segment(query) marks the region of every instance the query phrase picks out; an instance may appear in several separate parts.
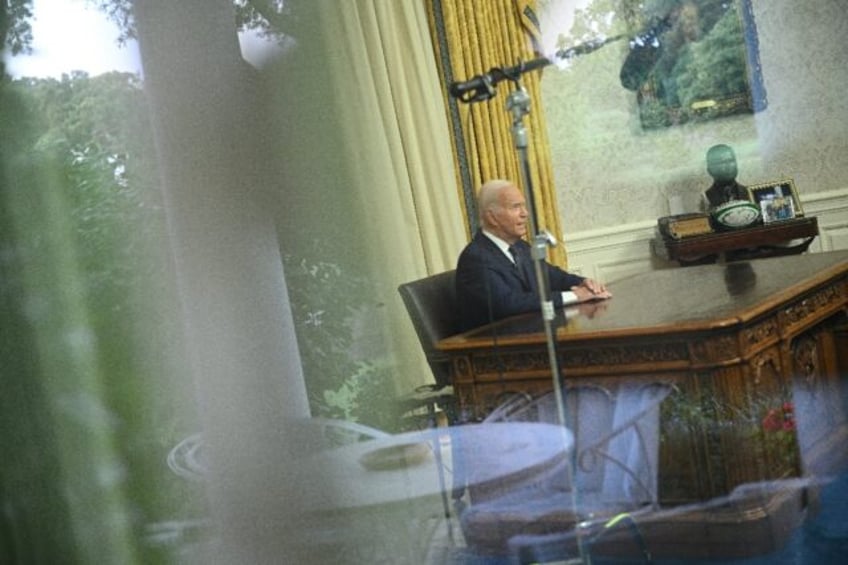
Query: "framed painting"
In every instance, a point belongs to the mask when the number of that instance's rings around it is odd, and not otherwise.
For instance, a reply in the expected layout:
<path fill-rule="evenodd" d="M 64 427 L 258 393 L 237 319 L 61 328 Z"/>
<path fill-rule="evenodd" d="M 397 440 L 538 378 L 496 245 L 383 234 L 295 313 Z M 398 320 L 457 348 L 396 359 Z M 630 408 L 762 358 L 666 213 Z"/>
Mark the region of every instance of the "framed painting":
<path fill-rule="evenodd" d="M 749 0 L 647 0 L 633 5 L 631 27 L 646 30 L 629 42 L 629 52 L 620 72 L 621 84 L 636 93 L 640 122 L 643 129 L 656 129 L 689 122 L 713 119 L 734 114 L 755 112 L 766 108 L 766 99 L 760 69 L 757 33 Z"/>
<path fill-rule="evenodd" d="M 804 215 L 803 209 L 793 179 L 781 179 L 781 180 L 749 186 L 748 191 L 751 199 L 760 209 L 764 223 L 769 223 L 777 221 L 790 219 Z"/>

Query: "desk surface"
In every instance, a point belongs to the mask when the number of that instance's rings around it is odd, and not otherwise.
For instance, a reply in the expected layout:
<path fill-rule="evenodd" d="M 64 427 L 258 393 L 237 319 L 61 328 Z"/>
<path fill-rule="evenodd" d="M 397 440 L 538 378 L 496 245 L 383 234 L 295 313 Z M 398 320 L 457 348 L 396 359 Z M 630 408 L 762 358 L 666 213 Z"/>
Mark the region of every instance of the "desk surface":
<path fill-rule="evenodd" d="M 299 461 L 286 469 L 286 479 L 302 486 L 301 495 L 312 510 L 356 509 L 407 502 L 424 498 L 441 496 L 444 487 L 440 481 L 436 458 L 432 450 L 436 445 L 440 449 L 447 478 L 451 477 L 452 461 L 460 456 L 473 466 L 464 477 L 468 484 L 482 486 L 499 483 L 519 477 L 523 479 L 535 472 L 543 472 L 564 459 L 573 445 L 573 436 L 567 429 L 550 423 L 510 423 L 473 424 L 405 433 L 349 445 L 323 452 Z M 408 444 L 421 444 L 429 451 L 424 457 L 388 470 L 369 470 L 361 462 L 363 457 L 378 450 Z"/>
<path fill-rule="evenodd" d="M 848 250 L 762 259 L 754 261 L 694 266 L 684 269 L 664 269 L 632 276 L 608 285 L 614 298 L 559 310 L 553 323 L 558 342 L 593 340 L 648 335 L 658 337 L 665 335 L 726 329 L 747 322 L 773 309 L 777 305 L 810 291 L 848 272 Z M 545 339 L 543 321 L 540 314 L 532 313 L 513 317 L 439 341 L 438 348 L 444 351 L 452 351 L 491 347 L 496 336 L 500 345 L 536 344 Z"/>

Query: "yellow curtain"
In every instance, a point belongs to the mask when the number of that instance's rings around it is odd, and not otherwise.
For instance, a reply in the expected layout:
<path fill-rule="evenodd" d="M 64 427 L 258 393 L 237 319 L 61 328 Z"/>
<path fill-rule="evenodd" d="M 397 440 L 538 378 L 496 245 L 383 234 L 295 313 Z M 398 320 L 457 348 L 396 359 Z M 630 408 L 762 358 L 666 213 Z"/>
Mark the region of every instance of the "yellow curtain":
<path fill-rule="evenodd" d="M 462 103 L 449 95 L 447 86 L 452 82 L 466 80 L 495 68 L 508 68 L 539 57 L 534 51 L 534 38 L 538 36 L 538 24 L 535 16 L 536 0 L 425 0 L 443 87 L 442 91 L 453 133 L 453 145 L 458 184 L 461 192 L 458 196 L 463 204 L 469 234 L 476 223 L 473 194 L 482 183 L 491 178 L 507 178 L 523 184 L 522 174 L 513 136 L 513 113 L 507 110 L 507 100 L 515 85 L 508 81 L 498 83 L 495 97 L 483 102 Z M 539 229 L 545 229 L 558 239 L 562 237 L 546 127 L 542 114 L 540 91 L 541 70 L 521 74 L 520 83 L 530 96 L 529 112 L 523 119 L 528 141 L 527 155 Z M 564 246 L 549 249 L 549 260 L 561 266 L 566 266 Z"/>

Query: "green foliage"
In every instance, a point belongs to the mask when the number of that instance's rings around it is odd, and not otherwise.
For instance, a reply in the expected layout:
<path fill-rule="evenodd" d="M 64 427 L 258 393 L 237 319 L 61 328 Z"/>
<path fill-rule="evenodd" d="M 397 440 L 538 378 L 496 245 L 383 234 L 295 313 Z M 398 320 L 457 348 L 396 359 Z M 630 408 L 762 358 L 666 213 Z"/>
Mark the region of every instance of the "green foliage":
<path fill-rule="evenodd" d="M 622 69 L 622 85 L 636 91 L 642 128 L 651 129 L 697 120 L 703 120 L 752 110 L 743 28 L 737 1 L 713 0 L 594 0 L 583 9 L 575 10 L 572 28 L 558 38 L 558 47 L 565 48 L 603 37 L 631 37 L 645 33 L 647 29 L 659 30 L 657 43 L 650 42 L 632 50 Z M 575 67 L 586 62 L 579 59 L 572 62 Z M 665 27 L 657 25 L 662 21 L 666 23 Z"/>
<path fill-rule="evenodd" d="M 294 36 L 294 30 L 298 27 L 303 11 L 309 7 L 311 0 L 233 0 L 236 26 L 238 30 L 252 30 L 267 38 L 275 38 L 281 41 L 287 36 Z M 88 2 L 104 13 L 118 26 L 120 33 L 118 40 L 119 45 L 136 38 L 136 33 L 131 0 L 88 0 Z"/>
<path fill-rule="evenodd" d="M 671 12 L 670 28 L 660 36 L 659 58 L 648 73 L 645 85 L 640 92 L 641 120 L 644 128 L 652 128 L 698 120 L 710 119 L 743 111 L 751 111 L 747 64 L 741 19 L 735 2 L 725 2 L 721 0 L 704 0 L 696 2 L 665 2 L 651 8 L 651 13 L 661 18 L 674 8 L 683 10 Z"/>
<path fill-rule="evenodd" d="M 747 90 L 747 79 L 741 27 L 735 10 L 728 10 L 705 38 L 684 48 L 671 72 L 677 86 L 677 93 L 680 107 L 685 110 L 691 108 L 692 103 L 706 99 L 723 99 L 737 95 Z"/>
<path fill-rule="evenodd" d="M 694 395 L 690 392 L 685 394 L 679 391 L 671 396 L 662 406 L 662 442 L 678 442 L 681 437 L 707 437 L 711 441 L 720 441 L 732 444 L 743 443 L 752 456 L 763 479 L 772 479 L 798 475 L 800 463 L 796 423 L 791 390 L 782 390 L 753 392 L 746 396 L 743 403 L 735 404 L 719 401 L 711 394 Z"/>
<path fill-rule="evenodd" d="M 360 422 L 379 429 L 392 430 L 397 426 L 399 414 L 390 409 L 387 403 L 392 397 L 387 392 L 390 388 L 391 369 L 387 363 L 379 360 L 375 362 L 356 362 L 354 373 L 344 378 L 337 389 L 324 389 L 323 394 L 323 401 L 316 406 L 322 416 Z"/>
<path fill-rule="evenodd" d="M 341 260 L 334 260 L 334 254 L 338 254 L 338 246 L 332 245 L 333 237 L 314 240 L 297 254 L 287 253 L 283 255 L 287 285 L 294 318 L 302 364 L 313 415 L 355 421 L 383 429 L 391 429 L 397 424 L 397 415 L 391 408 L 394 395 L 391 370 L 387 358 L 373 358 L 362 351 L 367 348 L 360 340 L 356 328 L 368 315 L 369 295 L 373 285 L 364 273 L 358 271 L 355 265 L 344 265 Z"/>
<path fill-rule="evenodd" d="M 275 37 L 281 40 L 286 36 L 294 36 L 305 10 L 311 7 L 312 0 L 233 0 L 237 30 L 253 30 L 266 37 Z M 5 44 L 13 54 L 24 53 L 30 51 L 32 40 L 31 20 L 33 16 L 32 7 L 32 0 L 4 0 L 0 5 L 0 37 L 5 38 Z M 118 44 L 122 45 L 137 36 L 133 14 L 133 0 L 87 0 L 88 3 L 105 14 L 119 28 Z"/>
<path fill-rule="evenodd" d="M 143 263 L 145 246 L 161 236 L 163 225 L 161 195 L 155 183 L 152 136 L 146 117 L 146 103 L 138 77 L 125 73 L 109 73 L 92 78 L 84 73 L 76 73 L 57 79 L 24 79 L 12 82 L 12 86 L 26 102 L 28 114 L 34 116 L 26 158 L 34 162 L 50 161 L 59 164 L 58 178 L 62 179 L 68 199 L 82 261 L 88 275 L 86 281 L 93 301 L 100 303 L 95 312 L 126 311 L 125 297 L 135 278 L 135 268 Z"/>
<path fill-rule="evenodd" d="M 145 100 L 138 77 L 130 74 L 112 73 L 93 77 L 78 72 L 58 79 L 24 79 L 5 83 L 5 89 L 19 104 L 0 106 L 0 123 L 14 122 L 15 128 L 3 127 L 4 162 L 7 166 L 0 201 L 21 229 L 3 234 L 0 249 L 28 273 L 11 292 L 19 304 L 40 304 L 40 319 L 32 320 L 32 312 L 21 312 L 20 322 L 36 335 L 29 346 L 20 343 L 14 357 L 5 359 L 13 367 L 30 366 L 25 378 L 44 390 L 44 404 L 36 409 L 46 426 L 53 404 L 64 407 L 49 433 L 61 436 L 68 431 L 67 421 L 87 417 L 94 411 L 103 415 L 92 429 L 76 429 L 70 433 L 89 438 L 90 444 L 77 446 L 80 454 L 98 454 L 84 464 L 100 473 L 119 465 L 122 470 L 118 489 L 127 493 L 127 509 L 140 524 L 173 515 L 174 507 L 188 504 L 163 464 L 166 451 L 194 423 L 171 394 L 175 367 L 169 365 L 166 352 L 179 342 L 179 328 L 168 313 L 173 307 L 170 271 L 157 250 L 163 247 L 164 220 Z M 55 447 L 65 479 L 55 484 L 74 500 L 99 487 L 78 471 L 83 462 L 67 460 L 67 447 Z M 62 342 L 69 327 L 82 345 L 74 349 Z M 39 449 L 51 451 L 49 437 L 36 439 Z M 66 364 L 63 370 L 49 363 L 47 356 Z M 115 449 L 103 450 L 106 443 L 114 442 Z M 64 360 L 61 351 L 75 354 Z M 104 525 L 91 523 L 87 530 Z M 151 361 L 153 350 L 161 355 Z M 89 506 L 101 509 L 93 499 Z"/>
<path fill-rule="evenodd" d="M 301 26 L 304 10 L 314 4 L 314 0 L 234 0 L 237 27 L 241 30 L 253 30 L 265 37 L 274 37 L 281 40 L 284 36 L 295 36 L 297 31 Z"/>
<path fill-rule="evenodd" d="M 0 448 L 4 460 L 0 467 L 0 501 L 3 507 L 3 518 L 0 522 L 0 536 L 5 540 L 0 546 L 0 562 L 12 555 L 19 563 L 30 562 L 51 562 L 78 563 L 74 547 L 70 513 L 61 480 L 63 471 L 45 384 L 40 378 L 39 362 L 33 352 L 37 350 L 37 339 L 32 327 L 32 300 L 27 301 L 27 282 L 22 272 L 30 257 L 17 232 L 11 192 L 19 185 L 32 185 L 34 168 L 21 166 L 18 162 L 27 149 L 25 133 L 28 127 L 23 100 L 0 80 L 0 353 L 3 393 L 0 397 Z"/>
<path fill-rule="evenodd" d="M 117 43 L 122 44 L 131 39 L 135 39 L 136 35 L 132 9 L 133 0 L 86 0 L 92 5 L 107 15 L 109 19 L 115 23 L 120 31 Z"/>
<path fill-rule="evenodd" d="M 32 0 L 3 0 L 0 4 L 0 37 L 2 41 L 0 45 L 0 52 L 3 47 L 7 47 L 13 55 L 30 52 L 32 39 L 32 31 L 30 21 L 32 17 Z"/>
<path fill-rule="evenodd" d="M 567 48 L 603 37 L 610 37 L 622 33 L 622 27 L 627 25 L 628 20 L 622 16 L 623 5 L 628 4 L 619 0 L 595 0 L 582 9 L 575 7 L 572 28 L 558 35 L 557 48 Z"/>

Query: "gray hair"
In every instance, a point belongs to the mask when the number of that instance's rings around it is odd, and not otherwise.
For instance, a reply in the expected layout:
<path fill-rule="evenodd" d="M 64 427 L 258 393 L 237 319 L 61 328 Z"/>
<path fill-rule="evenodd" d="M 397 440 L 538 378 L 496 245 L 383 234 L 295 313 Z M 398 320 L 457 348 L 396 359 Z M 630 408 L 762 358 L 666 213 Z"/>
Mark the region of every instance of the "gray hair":
<path fill-rule="evenodd" d="M 503 189 L 516 185 L 512 181 L 501 179 L 494 179 L 488 181 L 481 186 L 478 192 L 477 199 L 477 203 L 478 213 L 481 223 L 484 223 L 484 213 L 499 203 L 499 196 Z"/>

